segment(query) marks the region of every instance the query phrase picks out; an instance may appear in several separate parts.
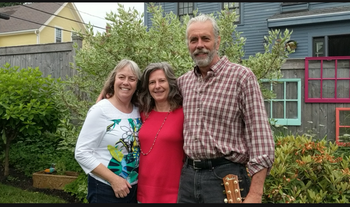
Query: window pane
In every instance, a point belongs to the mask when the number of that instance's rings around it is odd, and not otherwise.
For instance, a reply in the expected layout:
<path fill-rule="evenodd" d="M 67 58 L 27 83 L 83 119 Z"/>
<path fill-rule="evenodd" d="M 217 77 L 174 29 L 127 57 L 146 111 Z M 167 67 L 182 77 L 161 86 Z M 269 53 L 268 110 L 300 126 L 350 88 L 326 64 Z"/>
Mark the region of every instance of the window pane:
<path fill-rule="evenodd" d="M 321 98 L 320 95 L 320 81 L 318 80 L 309 80 L 308 83 L 308 92 L 309 98 Z"/>
<path fill-rule="evenodd" d="M 350 111 L 346 110 L 340 110 L 339 113 L 339 125 L 342 126 L 350 126 Z"/>
<path fill-rule="evenodd" d="M 240 21 L 240 14 L 239 16 L 240 12 L 239 9 L 240 3 L 238 2 L 223 2 L 222 7 L 222 9 L 225 9 L 225 7 L 228 7 L 229 11 L 236 12 L 237 16 L 235 20 L 235 23 L 239 23 Z"/>
<path fill-rule="evenodd" d="M 311 78 L 318 78 L 322 77 L 320 76 L 321 72 L 320 74 L 321 66 L 321 61 L 319 60 L 310 60 L 308 65 L 309 65 L 308 73 L 310 79 Z"/>
<path fill-rule="evenodd" d="M 280 83 L 275 83 L 277 84 L 273 86 L 273 91 L 276 95 L 276 98 L 274 99 L 284 99 L 284 82 L 278 82 Z"/>
<path fill-rule="evenodd" d="M 179 11 L 179 15 L 183 15 L 184 13 L 183 8 L 180 8 Z"/>
<path fill-rule="evenodd" d="M 350 34 L 346 35 L 329 36 L 328 39 L 328 56 L 350 56 Z"/>
<path fill-rule="evenodd" d="M 333 60 L 329 61 L 323 61 L 323 70 L 322 74 L 323 78 L 335 78 L 335 61 Z"/>
<path fill-rule="evenodd" d="M 286 99 L 297 99 L 298 97 L 298 83 L 296 82 L 287 82 L 286 85 Z"/>
<path fill-rule="evenodd" d="M 266 111 L 268 118 L 271 118 L 270 101 L 264 101 L 264 103 Z"/>
<path fill-rule="evenodd" d="M 324 51 L 324 37 L 318 37 L 313 39 L 313 56 L 316 57 L 321 57 L 325 56 Z"/>
<path fill-rule="evenodd" d="M 273 113 L 272 118 L 284 118 L 284 102 L 282 101 L 272 101 L 272 105 Z"/>
<path fill-rule="evenodd" d="M 290 101 L 286 102 L 286 118 L 289 119 L 294 119 L 298 118 L 298 102 L 294 101 Z"/>
<path fill-rule="evenodd" d="M 349 95 L 349 91 L 350 81 L 348 80 L 338 80 L 337 83 L 337 98 L 350 98 Z M 349 124 L 350 126 L 350 123 Z"/>
<path fill-rule="evenodd" d="M 335 89 L 335 81 L 333 80 L 323 80 L 322 85 L 322 98 L 335 98 L 335 93 L 334 95 Z"/>
<path fill-rule="evenodd" d="M 267 90 L 271 90 L 271 83 L 269 82 L 262 82 L 261 85 L 261 87 L 265 88 Z"/>
<path fill-rule="evenodd" d="M 349 65 L 350 60 L 349 59 L 347 60 L 338 60 L 337 63 L 337 78 L 350 78 L 349 69 L 350 68 Z"/>
<path fill-rule="evenodd" d="M 235 11 L 238 16 L 239 14 L 239 9 L 236 9 Z"/>
<path fill-rule="evenodd" d="M 350 128 L 348 127 L 339 127 L 339 142 L 341 142 L 348 143 L 350 139 Z M 345 125 L 348 126 L 348 124 Z"/>
<path fill-rule="evenodd" d="M 56 42 L 62 42 L 62 30 L 58 28 L 56 28 Z"/>
<path fill-rule="evenodd" d="M 178 12 L 179 10 L 178 14 L 181 21 L 183 21 L 183 17 L 181 16 L 188 14 L 191 18 L 193 15 L 192 16 L 193 12 L 194 7 L 193 9 L 194 3 L 192 2 L 187 2 L 185 3 L 178 3 Z"/>

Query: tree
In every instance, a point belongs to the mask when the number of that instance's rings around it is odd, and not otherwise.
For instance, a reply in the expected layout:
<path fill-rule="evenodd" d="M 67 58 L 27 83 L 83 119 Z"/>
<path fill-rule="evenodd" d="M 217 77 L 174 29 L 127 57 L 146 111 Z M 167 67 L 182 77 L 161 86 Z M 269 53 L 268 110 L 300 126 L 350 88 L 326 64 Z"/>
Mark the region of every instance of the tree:
<path fill-rule="evenodd" d="M 11 143 L 19 135 L 28 135 L 34 138 L 35 136 L 40 135 L 44 132 L 55 132 L 61 116 L 66 112 L 62 104 L 61 106 L 57 100 L 55 84 L 59 83 L 61 79 L 54 79 L 49 76 L 47 77 L 42 77 L 42 73 L 37 66 L 37 68 L 26 68 L 12 67 L 7 63 L 0 70 L 0 131 L 2 135 L 2 139 L 5 146 L 5 160 L 4 175 L 9 176 L 9 152 Z"/>
<path fill-rule="evenodd" d="M 26 3 L 24 2 L 0 2 L 0 7 L 6 7 L 18 5 L 22 5 Z"/>

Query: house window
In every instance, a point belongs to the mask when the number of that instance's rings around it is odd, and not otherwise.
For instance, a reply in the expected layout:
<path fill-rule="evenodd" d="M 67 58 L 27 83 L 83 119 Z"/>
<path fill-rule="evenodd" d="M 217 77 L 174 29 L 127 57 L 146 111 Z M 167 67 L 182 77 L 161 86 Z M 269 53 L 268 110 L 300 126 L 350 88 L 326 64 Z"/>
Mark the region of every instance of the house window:
<path fill-rule="evenodd" d="M 184 16 L 189 15 L 191 19 L 193 17 L 194 3 L 195 2 L 179 2 L 178 5 L 178 15 L 180 19 L 180 21 L 183 21 Z"/>
<path fill-rule="evenodd" d="M 305 93 L 305 103 L 350 103 L 350 56 L 336 56 L 331 57 L 305 57 Z"/>
<path fill-rule="evenodd" d="M 321 57 L 325 56 L 324 41 L 324 37 L 320 37 L 318 38 L 314 38 L 313 41 L 313 52 L 314 50 L 313 54 L 315 54 L 312 56 L 317 57 Z"/>
<path fill-rule="evenodd" d="M 265 99 L 264 102 L 267 114 L 270 119 L 274 119 L 278 125 L 301 125 L 301 79 L 276 79 L 274 80 L 262 79 L 262 86 L 276 94 L 276 97 L 272 99 Z"/>
<path fill-rule="evenodd" d="M 349 51 L 350 45 L 350 34 L 345 34 L 347 35 L 338 35 L 328 36 L 314 37 L 313 40 L 313 57 L 337 56 L 350 56 L 350 49 Z"/>
<path fill-rule="evenodd" d="M 55 28 L 55 42 L 57 43 L 62 42 L 62 29 L 58 28 Z"/>
<path fill-rule="evenodd" d="M 237 25 L 238 24 L 240 23 L 240 3 L 238 2 L 223 2 L 222 4 L 222 8 L 224 11 L 225 7 L 229 7 L 227 8 L 231 11 L 235 11 L 237 16 L 236 20 L 234 21 Z"/>
<path fill-rule="evenodd" d="M 336 143 L 340 146 L 350 146 L 350 108 L 336 108 Z"/>

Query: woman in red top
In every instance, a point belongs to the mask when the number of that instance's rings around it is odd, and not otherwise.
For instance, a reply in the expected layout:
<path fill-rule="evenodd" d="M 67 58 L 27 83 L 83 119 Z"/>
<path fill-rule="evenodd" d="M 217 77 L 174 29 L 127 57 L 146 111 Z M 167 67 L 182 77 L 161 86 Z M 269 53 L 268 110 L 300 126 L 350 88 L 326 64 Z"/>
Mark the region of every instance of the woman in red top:
<path fill-rule="evenodd" d="M 182 96 L 178 88 L 175 75 L 170 65 L 164 61 L 160 63 L 151 63 L 145 69 L 141 78 L 141 85 L 138 92 L 139 104 L 139 108 L 141 115 L 142 125 L 138 134 L 140 145 L 139 176 L 138 180 L 137 199 L 140 203 L 176 203 L 177 199 L 180 175 L 185 155 L 183 149 L 183 123 L 184 117 L 182 107 Z"/>

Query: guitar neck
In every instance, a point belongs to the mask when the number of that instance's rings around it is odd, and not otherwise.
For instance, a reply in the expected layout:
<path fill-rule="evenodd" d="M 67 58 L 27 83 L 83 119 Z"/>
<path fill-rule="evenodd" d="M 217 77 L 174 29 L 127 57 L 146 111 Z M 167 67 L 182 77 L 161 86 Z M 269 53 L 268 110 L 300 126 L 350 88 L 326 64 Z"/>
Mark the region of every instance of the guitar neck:
<path fill-rule="evenodd" d="M 226 204 L 227 203 L 242 203 L 242 198 L 240 192 L 238 176 L 233 174 L 228 174 L 223 178 L 223 182 L 225 189 L 225 193 L 227 198 L 224 200 Z"/>

